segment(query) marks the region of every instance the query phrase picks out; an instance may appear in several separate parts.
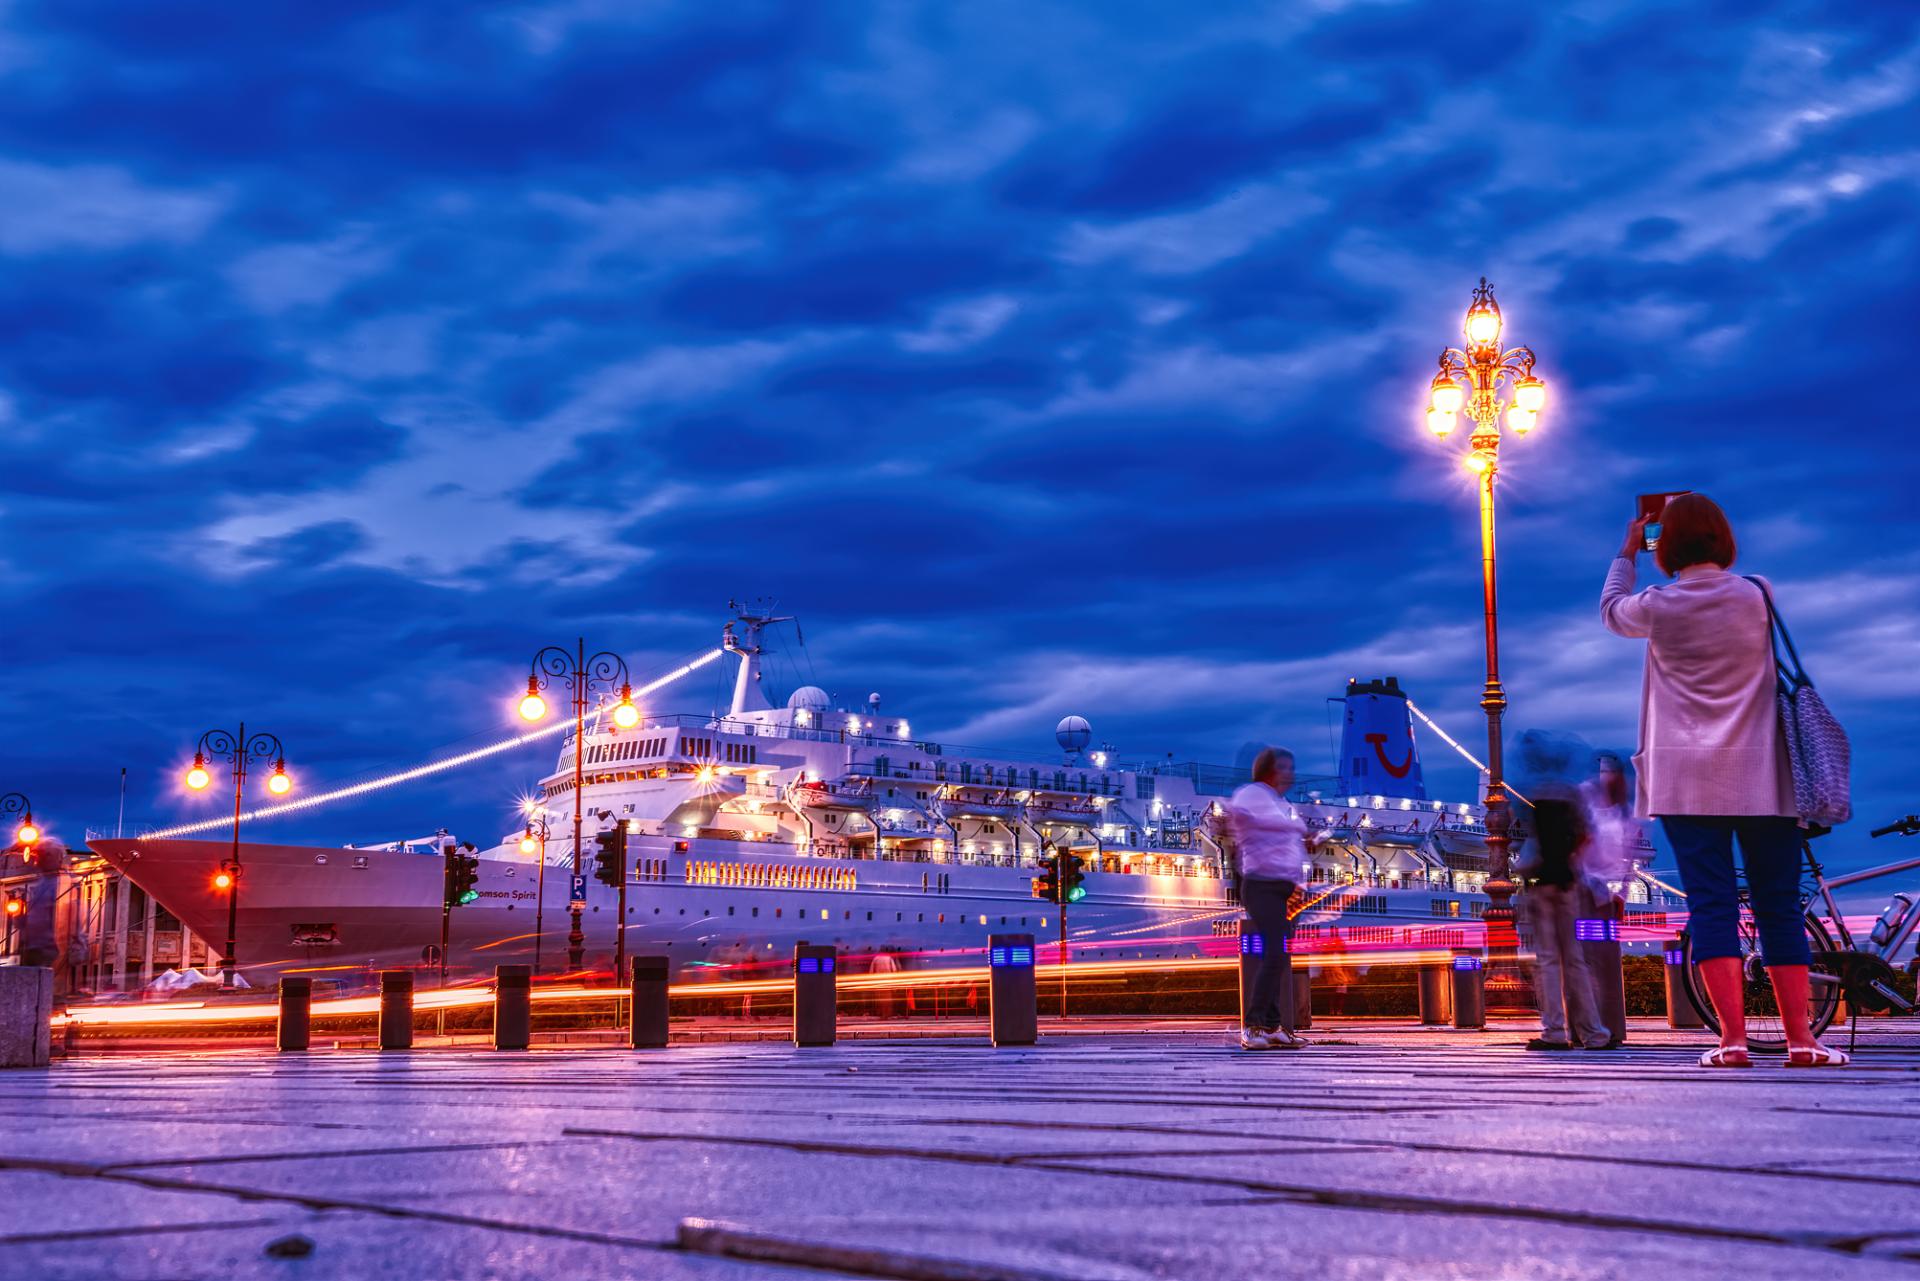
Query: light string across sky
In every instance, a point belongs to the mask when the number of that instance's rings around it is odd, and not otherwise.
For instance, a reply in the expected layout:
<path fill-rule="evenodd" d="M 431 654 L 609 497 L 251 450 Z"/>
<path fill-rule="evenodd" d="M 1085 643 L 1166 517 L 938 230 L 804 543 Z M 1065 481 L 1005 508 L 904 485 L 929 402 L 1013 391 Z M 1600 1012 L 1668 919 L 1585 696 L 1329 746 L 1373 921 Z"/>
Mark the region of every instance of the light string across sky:
<path fill-rule="evenodd" d="M 479 748 L 364 781 L 293 800 L 246 811 L 240 815 L 240 822 L 257 822 L 313 809 L 339 801 L 355 798 L 457 768 L 572 729 L 572 720 L 566 717 L 546 726 L 508 737 Z M 142 839 L 175 839 L 223 829 L 234 823 L 230 814 L 181 824 L 145 833 Z M 637 696 L 648 694 L 719 659 L 725 651 L 716 648 L 632 691 Z"/>

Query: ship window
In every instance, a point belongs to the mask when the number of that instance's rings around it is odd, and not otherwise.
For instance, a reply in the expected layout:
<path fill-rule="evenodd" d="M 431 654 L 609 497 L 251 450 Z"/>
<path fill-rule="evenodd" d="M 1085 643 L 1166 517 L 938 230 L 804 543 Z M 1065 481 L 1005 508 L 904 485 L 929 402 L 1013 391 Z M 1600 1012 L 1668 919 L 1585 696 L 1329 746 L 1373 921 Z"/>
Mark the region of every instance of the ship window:
<path fill-rule="evenodd" d="M 752 908 L 751 913 L 752 916 L 757 918 L 761 912 L 758 906 Z"/>
<path fill-rule="evenodd" d="M 870 922 L 873 918 L 873 914 L 870 910 L 866 915 L 866 919 Z"/>
<path fill-rule="evenodd" d="M 776 918 L 780 918 L 783 917 L 783 909 L 779 908 L 775 909 Z"/>
<path fill-rule="evenodd" d="M 945 919 L 945 913 L 940 913 L 938 916 L 938 923 L 944 923 Z"/>
<path fill-rule="evenodd" d="M 896 921 L 898 922 L 903 920 L 903 913 L 896 912 Z"/>
<path fill-rule="evenodd" d="M 830 919 L 830 914 L 828 910 L 822 909 L 820 912 L 821 919 L 824 920 Z"/>
<path fill-rule="evenodd" d="M 731 916 L 735 915 L 735 906 L 729 905 L 727 909 L 727 914 Z"/>
<path fill-rule="evenodd" d="M 924 923 L 924 913 L 918 913 L 917 916 L 917 922 Z"/>

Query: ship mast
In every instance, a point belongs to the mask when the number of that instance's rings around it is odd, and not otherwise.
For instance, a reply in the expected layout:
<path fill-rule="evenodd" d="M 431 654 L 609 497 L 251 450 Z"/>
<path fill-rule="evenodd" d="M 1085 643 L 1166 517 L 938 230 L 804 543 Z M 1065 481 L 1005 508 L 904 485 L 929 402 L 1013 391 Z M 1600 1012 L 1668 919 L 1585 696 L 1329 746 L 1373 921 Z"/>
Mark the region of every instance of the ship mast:
<path fill-rule="evenodd" d="M 792 620 L 792 616 L 778 616 L 772 612 L 773 602 L 767 601 L 753 607 L 729 600 L 728 607 L 736 616 L 723 629 L 722 648 L 740 657 L 729 716 L 738 716 L 749 712 L 771 710 L 771 704 L 762 689 L 761 657 L 765 650 L 761 642 L 763 629 L 773 624 Z"/>

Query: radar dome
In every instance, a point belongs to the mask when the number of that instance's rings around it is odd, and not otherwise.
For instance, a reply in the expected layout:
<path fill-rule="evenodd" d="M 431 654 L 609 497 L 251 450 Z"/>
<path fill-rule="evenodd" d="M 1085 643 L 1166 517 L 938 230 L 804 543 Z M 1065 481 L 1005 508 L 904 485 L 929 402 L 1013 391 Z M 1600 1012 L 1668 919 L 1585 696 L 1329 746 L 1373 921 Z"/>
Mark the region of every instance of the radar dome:
<path fill-rule="evenodd" d="M 1078 753 L 1084 751 L 1091 741 L 1092 736 L 1090 724 L 1084 717 L 1071 715 L 1061 719 L 1056 728 L 1056 739 L 1062 749 L 1070 753 Z"/>
<path fill-rule="evenodd" d="M 832 705 L 829 696 L 821 687 L 809 685 L 796 689 L 787 700 L 787 708 L 795 710 L 803 709 L 814 712 L 824 712 Z"/>

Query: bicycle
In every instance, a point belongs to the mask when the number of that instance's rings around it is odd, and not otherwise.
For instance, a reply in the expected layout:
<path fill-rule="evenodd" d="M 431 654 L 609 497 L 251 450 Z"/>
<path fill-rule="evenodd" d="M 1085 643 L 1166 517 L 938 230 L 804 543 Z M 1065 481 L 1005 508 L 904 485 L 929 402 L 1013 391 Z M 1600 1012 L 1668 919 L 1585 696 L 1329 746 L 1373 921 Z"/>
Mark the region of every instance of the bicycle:
<path fill-rule="evenodd" d="M 1810 1021 L 1816 1038 L 1834 1023 L 1843 997 L 1851 1010 L 1888 1009 L 1903 1014 L 1913 1014 L 1916 1005 L 1899 990 L 1893 960 L 1920 926 L 1915 893 L 1896 892 L 1869 932 L 1868 948 L 1857 945 L 1832 895 L 1835 889 L 1919 868 L 1918 857 L 1828 879 L 1813 851 L 1811 840 L 1829 829 L 1813 828 L 1802 850 L 1812 883 L 1801 893 L 1805 927 L 1812 954 L 1810 969 Z M 1782 1052 L 1788 1043 L 1762 959 L 1747 889 L 1741 884 L 1739 927 L 1749 1049 L 1758 1052 Z M 1721 1029 L 1692 952 L 1690 931 L 1681 932 L 1686 961 L 1680 973 L 1689 997 L 1715 1034 Z M 1920 835 L 1920 816 L 1909 816 L 1870 833 L 1875 839 L 1891 834 Z M 1919 956 L 1904 967 L 1910 975 L 1920 976 Z M 1825 906 L 1825 920 L 1815 906 L 1816 898 Z"/>

